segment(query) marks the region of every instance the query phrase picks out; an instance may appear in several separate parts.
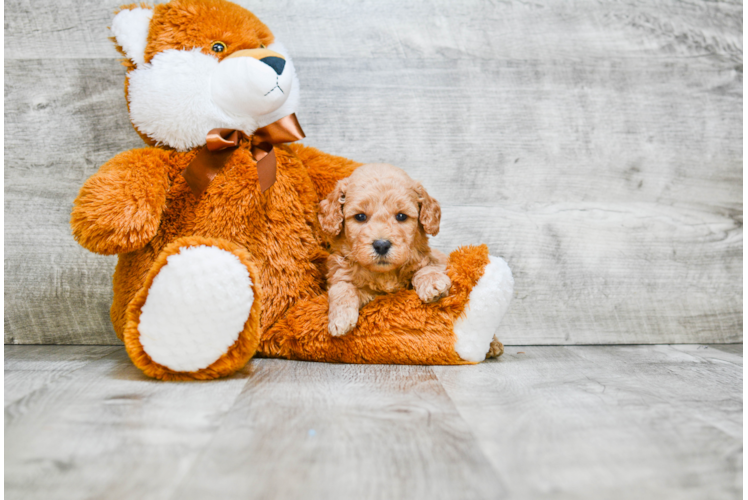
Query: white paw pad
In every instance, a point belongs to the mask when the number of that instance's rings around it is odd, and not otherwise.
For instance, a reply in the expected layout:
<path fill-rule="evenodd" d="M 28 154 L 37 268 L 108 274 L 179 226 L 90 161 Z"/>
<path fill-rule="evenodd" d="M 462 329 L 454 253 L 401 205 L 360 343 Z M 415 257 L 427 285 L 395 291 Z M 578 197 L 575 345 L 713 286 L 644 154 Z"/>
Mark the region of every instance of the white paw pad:
<path fill-rule="evenodd" d="M 146 301 L 141 310 L 139 326 L 140 341 L 143 348 L 153 361 L 176 371 L 194 371 L 207 367 L 221 357 L 238 338 L 249 316 L 253 300 L 252 283 L 247 269 L 236 256 L 229 252 L 210 246 L 181 247 L 179 253 L 169 256 L 150 287 Z"/>
<path fill-rule="evenodd" d="M 484 360 L 489 349 L 494 335 L 512 299 L 514 280 L 510 269 L 505 261 L 499 257 L 489 256 L 489 263 L 486 267 L 483 275 L 470 293 L 464 316 L 458 319 L 454 325 L 454 331 L 457 338 L 455 345 L 455 351 L 464 361 L 479 362 Z"/>

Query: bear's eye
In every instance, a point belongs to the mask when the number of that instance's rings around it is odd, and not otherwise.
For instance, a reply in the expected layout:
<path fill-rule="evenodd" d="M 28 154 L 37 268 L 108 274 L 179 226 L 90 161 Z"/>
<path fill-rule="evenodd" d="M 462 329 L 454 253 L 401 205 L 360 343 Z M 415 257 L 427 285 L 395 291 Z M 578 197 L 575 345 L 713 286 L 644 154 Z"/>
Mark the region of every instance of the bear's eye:
<path fill-rule="evenodd" d="M 211 47 L 211 50 L 217 53 L 225 52 L 226 48 L 226 44 L 220 41 L 216 41 L 215 43 L 214 41 Z"/>
<path fill-rule="evenodd" d="M 406 221 L 408 217 L 407 215 L 402 213 L 398 213 L 396 216 L 396 220 L 400 222 Z"/>
<path fill-rule="evenodd" d="M 355 220 L 359 221 L 360 222 L 364 222 L 368 219 L 367 218 L 366 214 L 361 213 L 354 215 Z"/>

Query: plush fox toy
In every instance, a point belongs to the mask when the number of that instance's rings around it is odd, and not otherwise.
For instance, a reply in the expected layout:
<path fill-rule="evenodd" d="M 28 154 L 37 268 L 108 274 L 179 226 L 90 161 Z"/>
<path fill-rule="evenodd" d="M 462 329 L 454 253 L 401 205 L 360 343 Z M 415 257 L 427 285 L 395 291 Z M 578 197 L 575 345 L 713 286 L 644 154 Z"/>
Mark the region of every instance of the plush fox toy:
<path fill-rule="evenodd" d="M 299 84 L 290 55 L 260 20 L 245 9 L 223 0 L 174 0 L 152 7 L 137 5 L 122 7 L 110 26 L 116 46 L 126 58 L 125 92 L 132 124 L 149 147 L 119 153 L 86 181 L 74 203 L 71 224 L 76 241 L 94 253 L 119 255 L 113 282 L 112 324 L 133 362 L 149 376 L 167 380 L 210 379 L 228 375 L 243 367 L 255 353 L 268 357 L 350 363 L 451 364 L 475 363 L 500 352 L 501 346 L 493 336 L 512 296 L 513 280 L 505 261 L 488 255 L 486 246 L 460 248 L 451 254 L 448 271 L 452 284 L 449 296 L 435 303 L 423 304 L 412 289 L 376 299 L 361 311 L 357 327 L 345 336 L 333 337 L 328 333 L 324 262 L 328 254 L 318 220 L 318 205 L 359 163 L 292 142 L 304 136 L 295 114 L 299 100 Z"/>

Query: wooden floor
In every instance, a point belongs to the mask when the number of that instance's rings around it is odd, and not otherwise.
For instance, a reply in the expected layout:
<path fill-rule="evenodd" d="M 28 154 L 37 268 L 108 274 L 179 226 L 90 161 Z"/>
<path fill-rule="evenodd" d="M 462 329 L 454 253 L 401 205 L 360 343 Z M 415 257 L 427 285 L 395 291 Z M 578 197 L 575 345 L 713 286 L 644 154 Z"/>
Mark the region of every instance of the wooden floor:
<path fill-rule="evenodd" d="M 205 383 L 166 383 L 149 380 L 132 366 L 121 346 L 5 346 L 5 494 L 8 499 L 106 498 L 121 499 L 261 498 L 380 499 L 558 498 L 581 499 L 717 499 L 742 497 L 742 345 L 659 345 L 655 346 L 577 346 L 509 347 L 502 359 L 468 367 L 369 366 L 335 365 L 257 359 L 233 378 Z"/>

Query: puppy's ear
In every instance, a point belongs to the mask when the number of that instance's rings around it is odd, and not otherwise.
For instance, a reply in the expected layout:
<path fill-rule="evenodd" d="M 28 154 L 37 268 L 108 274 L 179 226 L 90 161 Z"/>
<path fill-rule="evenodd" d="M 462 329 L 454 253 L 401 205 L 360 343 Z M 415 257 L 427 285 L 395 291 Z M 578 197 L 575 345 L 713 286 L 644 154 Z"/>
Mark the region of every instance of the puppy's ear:
<path fill-rule="evenodd" d="M 427 234 L 434 236 L 438 234 L 440 226 L 441 211 L 439 203 L 429 195 L 420 183 L 416 183 L 416 190 L 420 207 L 419 220 L 424 229 Z"/>
<path fill-rule="evenodd" d="M 323 231 L 331 236 L 337 236 L 342 230 L 344 218 L 343 213 L 343 207 L 345 200 L 345 193 L 348 183 L 348 178 L 339 180 L 332 192 L 325 199 L 320 202 L 320 211 L 318 218 Z"/>

